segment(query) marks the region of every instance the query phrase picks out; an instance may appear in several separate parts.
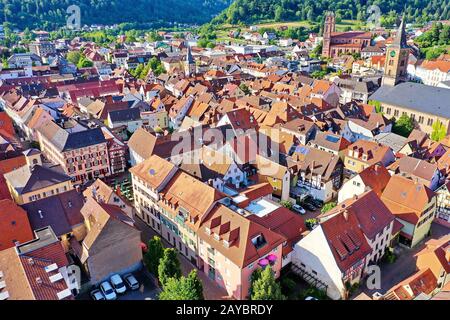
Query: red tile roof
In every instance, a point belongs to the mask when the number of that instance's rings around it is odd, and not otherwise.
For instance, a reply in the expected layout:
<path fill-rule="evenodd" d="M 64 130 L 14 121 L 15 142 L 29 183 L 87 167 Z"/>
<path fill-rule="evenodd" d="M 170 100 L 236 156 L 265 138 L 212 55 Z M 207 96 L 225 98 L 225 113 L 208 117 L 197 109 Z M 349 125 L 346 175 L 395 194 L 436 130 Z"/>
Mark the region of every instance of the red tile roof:
<path fill-rule="evenodd" d="M 301 238 L 303 233 L 306 229 L 305 225 L 304 220 L 301 216 L 284 207 L 280 207 L 279 209 L 275 210 L 268 214 L 263 217 L 260 217 L 256 215 L 252 215 L 248 218 L 254 221 L 273 231 L 278 233 L 283 236 L 287 239 L 287 243 L 283 247 L 283 257 L 292 251 L 293 251 L 293 245 L 298 242 Z"/>
<path fill-rule="evenodd" d="M 320 225 L 325 235 L 336 262 L 341 271 L 345 272 L 357 263 L 362 262 L 371 251 L 371 249 L 360 227 L 356 215 L 350 213 L 346 214 L 342 213 L 334 216 L 324 222 Z"/>
<path fill-rule="evenodd" d="M 67 288 L 66 282 L 63 280 L 57 281 L 52 283 L 48 277 L 52 275 L 56 272 L 51 273 L 47 273 L 44 268 L 56 263 L 59 268 L 70 265 L 68 261 L 61 243 L 58 241 L 42 247 L 30 252 L 27 252 L 26 255 L 20 255 L 20 260 L 36 300 L 59 300 L 57 294 Z M 65 299 L 73 299 L 72 295 Z"/>
<path fill-rule="evenodd" d="M 10 248 L 14 246 L 16 241 L 22 243 L 32 240 L 34 238 L 33 234 L 28 218 L 27 213 L 19 206 L 15 204 L 12 200 L 5 199 L 0 201 L 0 251 Z"/>
<path fill-rule="evenodd" d="M 394 221 L 395 217 L 382 201 L 380 199 L 375 192 L 371 190 L 357 197 L 344 201 L 343 203 L 329 211 L 325 216 L 331 216 L 337 214 L 343 214 L 344 210 L 348 212 L 349 216 L 355 216 L 359 222 L 358 226 L 369 239 L 374 239 L 376 235 L 383 231 L 383 229 Z"/>

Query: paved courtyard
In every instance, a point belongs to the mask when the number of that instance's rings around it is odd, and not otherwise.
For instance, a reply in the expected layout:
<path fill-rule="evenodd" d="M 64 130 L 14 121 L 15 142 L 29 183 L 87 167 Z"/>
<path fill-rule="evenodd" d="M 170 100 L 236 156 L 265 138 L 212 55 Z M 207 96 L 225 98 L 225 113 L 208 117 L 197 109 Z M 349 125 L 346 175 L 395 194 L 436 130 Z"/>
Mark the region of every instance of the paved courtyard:
<path fill-rule="evenodd" d="M 434 222 L 431 229 L 431 236 L 427 238 L 414 248 L 411 249 L 403 246 L 398 245 L 395 249 L 395 253 L 397 257 L 396 261 L 394 263 L 390 264 L 386 262 L 380 264 L 381 272 L 381 290 L 368 290 L 365 284 L 360 289 L 369 296 L 376 292 L 384 293 L 395 285 L 415 273 L 416 269 L 416 260 L 415 255 L 424 248 L 425 242 L 433 238 L 437 239 L 450 233 L 450 229 L 438 223 Z"/>

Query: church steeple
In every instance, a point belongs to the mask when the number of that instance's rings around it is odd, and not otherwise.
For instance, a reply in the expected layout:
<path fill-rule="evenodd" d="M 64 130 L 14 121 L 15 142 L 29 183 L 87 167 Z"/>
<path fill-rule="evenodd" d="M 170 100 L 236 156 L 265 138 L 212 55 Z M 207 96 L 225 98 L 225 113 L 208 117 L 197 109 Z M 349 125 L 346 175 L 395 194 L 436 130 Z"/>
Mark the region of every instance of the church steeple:
<path fill-rule="evenodd" d="M 401 23 L 395 38 L 393 44 L 402 48 L 406 48 L 407 46 L 406 34 L 405 25 L 405 15 L 403 15 Z"/>
<path fill-rule="evenodd" d="M 407 70 L 409 55 L 409 48 L 407 44 L 405 25 L 406 21 L 404 15 L 403 17 L 398 30 L 395 38 L 392 43 L 387 47 L 386 54 L 386 58 L 384 70 L 384 75 L 382 81 L 382 85 L 394 86 L 401 82 L 407 81 Z"/>
<path fill-rule="evenodd" d="M 195 61 L 192 55 L 191 48 L 192 47 L 188 46 L 187 51 L 186 59 L 185 64 L 185 73 L 186 77 L 189 77 L 194 74 L 196 70 Z"/>

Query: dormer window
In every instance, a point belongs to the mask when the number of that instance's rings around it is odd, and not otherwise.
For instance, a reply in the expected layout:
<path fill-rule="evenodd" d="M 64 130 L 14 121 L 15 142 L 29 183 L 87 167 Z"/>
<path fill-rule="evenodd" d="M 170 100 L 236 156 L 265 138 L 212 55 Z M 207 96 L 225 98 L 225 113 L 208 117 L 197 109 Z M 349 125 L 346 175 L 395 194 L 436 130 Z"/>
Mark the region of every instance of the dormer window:
<path fill-rule="evenodd" d="M 218 241 L 220 241 L 220 236 L 218 234 L 214 234 L 214 239 Z"/>
<path fill-rule="evenodd" d="M 226 240 L 223 240 L 223 243 L 224 247 L 229 248 L 230 246 L 230 242 Z"/>

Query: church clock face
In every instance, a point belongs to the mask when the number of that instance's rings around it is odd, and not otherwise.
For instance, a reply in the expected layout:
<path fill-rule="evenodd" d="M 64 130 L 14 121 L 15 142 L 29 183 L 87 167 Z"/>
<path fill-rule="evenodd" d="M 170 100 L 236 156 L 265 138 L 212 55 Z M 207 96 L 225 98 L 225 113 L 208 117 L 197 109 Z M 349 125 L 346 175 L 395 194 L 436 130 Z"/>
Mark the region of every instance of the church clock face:
<path fill-rule="evenodd" d="M 395 57 L 396 53 L 394 50 L 390 52 L 390 55 L 391 57 Z"/>

